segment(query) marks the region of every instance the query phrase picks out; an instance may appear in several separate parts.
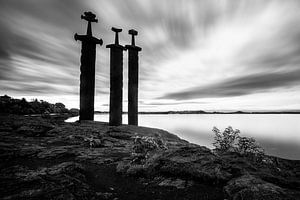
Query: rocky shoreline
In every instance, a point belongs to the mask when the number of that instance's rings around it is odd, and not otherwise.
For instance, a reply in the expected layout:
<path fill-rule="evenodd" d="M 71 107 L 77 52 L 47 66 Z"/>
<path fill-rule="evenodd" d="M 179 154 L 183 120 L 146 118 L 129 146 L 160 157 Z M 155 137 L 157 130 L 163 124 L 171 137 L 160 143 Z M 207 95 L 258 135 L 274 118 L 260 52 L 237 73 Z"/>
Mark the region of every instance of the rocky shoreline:
<path fill-rule="evenodd" d="M 260 163 L 255 162 L 252 158 L 233 153 L 217 155 L 206 147 L 188 143 L 176 136 L 163 130 L 125 125 L 114 127 L 102 122 L 84 122 L 64 123 L 64 117 L 41 117 L 10 115 L 0 115 L 0 122 L 0 199 L 134 199 L 232 199 L 236 200 L 259 199 L 300 199 L 300 161 L 294 161 L 268 156 Z M 133 150 L 135 138 L 145 136 L 162 140 L 167 148 L 150 151 L 145 158 L 138 159 Z"/>

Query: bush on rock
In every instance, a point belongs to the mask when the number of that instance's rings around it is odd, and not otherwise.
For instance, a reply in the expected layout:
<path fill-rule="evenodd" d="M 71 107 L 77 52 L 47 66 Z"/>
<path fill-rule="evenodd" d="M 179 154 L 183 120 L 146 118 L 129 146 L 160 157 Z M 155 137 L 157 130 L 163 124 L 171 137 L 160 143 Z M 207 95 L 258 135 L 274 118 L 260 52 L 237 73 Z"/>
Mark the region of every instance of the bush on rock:
<path fill-rule="evenodd" d="M 240 130 L 236 129 L 235 130 L 230 126 L 229 125 L 222 133 L 218 128 L 214 127 L 213 128 L 212 132 L 213 131 L 215 135 L 213 144 L 217 153 L 234 152 L 236 152 L 243 155 L 249 155 L 254 156 L 257 158 L 261 158 L 264 154 L 264 149 L 256 142 L 254 138 L 244 137 L 240 136 Z"/>

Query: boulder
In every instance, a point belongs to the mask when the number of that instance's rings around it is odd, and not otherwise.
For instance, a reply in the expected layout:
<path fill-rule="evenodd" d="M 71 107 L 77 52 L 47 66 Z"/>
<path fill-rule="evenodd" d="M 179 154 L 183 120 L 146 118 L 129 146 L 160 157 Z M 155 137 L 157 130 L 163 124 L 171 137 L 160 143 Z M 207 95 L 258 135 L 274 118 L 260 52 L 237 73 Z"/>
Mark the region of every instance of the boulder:
<path fill-rule="evenodd" d="M 273 184 L 264 181 L 258 178 L 251 175 L 244 175 L 242 176 L 234 179 L 228 182 L 228 184 L 224 187 L 224 191 L 227 196 L 231 199 L 236 200 L 278 200 L 289 199 L 282 188 Z"/>

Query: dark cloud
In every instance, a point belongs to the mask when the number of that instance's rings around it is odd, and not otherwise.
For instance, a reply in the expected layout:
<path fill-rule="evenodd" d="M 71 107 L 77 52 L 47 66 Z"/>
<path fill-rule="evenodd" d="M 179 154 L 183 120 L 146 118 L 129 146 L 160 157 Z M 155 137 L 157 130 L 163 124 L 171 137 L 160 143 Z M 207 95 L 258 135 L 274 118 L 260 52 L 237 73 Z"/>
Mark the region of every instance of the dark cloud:
<path fill-rule="evenodd" d="M 9 60 L 5 59 L 4 60 L 0 59 L 0 80 L 4 80 L 8 78 L 6 77 L 10 77 L 7 75 L 12 72 L 11 65 Z"/>
<path fill-rule="evenodd" d="M 10 58 L 10 55 L 6 49 L 6 48 L 1 45 L 0 46 L 0 59 L 5 59 L 5 60 Z"/>
<path fill-rule="evenodd" d="M 8 94 L 11 93 L 19 93 L 23 94 L 25 90 L 26 91 L 26 95 L 36 95 L 36 94 L 49 96 L 58 95 L 78 95 L 78 92 L 72 88 L 61 88 L 57 85 L 53 84 L 47 84 L 39 82 L 26 83 L 22 82 L 17 82 L 13 84 L 8 84 L 2 85 L 2 86 L 1 90 Z"/>
<path fill-rule="evenodd" d="M 50 60 L 48 56 L 44 56 L 47 54 L 46 49 L 43 49 L 41 44 L 37 43 L 33 38 L 23 37 L 25 36 L 15 34 L 12 38 L 11 38 L 13 42 L 8 46 L 9 49 L 11 54 L 23 56 L 30 59 L 44 61 L 49 62 Z"/>
<path fill-rule="evenodd" d="M 41 2 L 37 0 L 27 0 L 25 1 L 12 0 L 8 1 L 1 1 L 1 20 L 7 23 L 12 22 L 16 20 L 22 22 L 22 16 L 31 17 L 32 22 L 36 22 L 40 21 L 40 22 L 44 23 L 44 27 L 53 25 L 56 27 L 78 27 L 78 24 L 74 19 L 78 18 L 78 13 L 82 13 L 87 8 L 86 4 L 79 0 L 57 0 L 45 1 Z M 30 28 L 30 24 L 26 24 L 29 26 Z"/>
<path fill-rule="evenodd" d="M 10 52 L 7 44 L 9 40 L 9 39 L 8 35 L 10 34 L 9 30 L 7 33 L 7 28 L 6 24 L 2 23 L 1 24 L 1 19 L 0 21 L 0 60 L 0 80 L 6 79 L 6 78 L 8 75 L 13 69 L 11 65 L 11 54 Z"/>
<path fill-rule="evenodd" d="M 40 94 L 71 93 L 65 90 L 66 87 L 71 86 L 78 85 L 75 75 L 78 75 L 77 69 L 73 67 L 79 64 L 79 58 L 75 59 L 76 49 L 75 50 L 76 41 L 71 47 L 70 43 L 73 39 L 74 30 L 81 30 L 80 15 L 87 8 L 82 1 L 74 0 L 54 0 L 41 2 L 36 0 L 30 0 L 22 1 L 13 0 L 9 1 L 0 1 L 0 31 L 1 35 L 0 40 L 0 71 L 1 91 L 7 91 L 23 93 L 24 95 L 28 93 L 33 94 Z"/>
<path fill-rule="evenodd" d="M 1 44 L 1 41 L 0 44 L 0 79 L 5 79 L 7 75 L 7 73 L 11 71 L 12 70 L 11 67 L 10 59 L 10 55 L 6 48 Z"/>
<path fill-rule="evenodd" d="M 274 73 L 254 74 L 222 81 L 211 85 L 189 88 L 184 91 L 175 92 L 167 94 L 159 99 L 174 99 L 178 100 L 191 99 L 201 98 L 222 97 L 226 97 L 241 96 L 256 93 L 265 92 L 269 91 L 273 89 L 279 89 L 296 86 L 300 86 L 300 70 L 296 70 L 294 71 L 278 73 Z"/>

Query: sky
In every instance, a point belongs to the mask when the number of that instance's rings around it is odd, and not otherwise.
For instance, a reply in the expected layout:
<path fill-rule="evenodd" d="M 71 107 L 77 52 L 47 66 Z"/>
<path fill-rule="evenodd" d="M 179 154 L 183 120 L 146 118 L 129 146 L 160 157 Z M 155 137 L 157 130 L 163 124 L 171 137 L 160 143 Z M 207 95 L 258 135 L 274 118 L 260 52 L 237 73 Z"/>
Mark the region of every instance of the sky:
<path fill-rule="evenodd" d="M 109 95 L 109 50 L 105 46 L 114 42 L 114 34 L 111 30 L 112 26 L 123 29 L 120 38 L 120 45 L 130 44 L 131 37 L 127 34 L 129 29 L 135 29 L 140 33 L 136 38 L 136 44 L 144 49 L 140 52 L 139 67 L 139 111 L 196 110 L 218 111 L 235 110 L 300 110 L 300 0 L 265 0 L 98 0 L 0 0 L 0 96 L 5 94 L 17 98 L 24 97 L 28 100 L 36 98 L 52 102 L 62 102 L 69 108 L 79 108 L 80 44 L 73 39 L 74 33 L 85 34 L 87 23 L 79 17 L 85 11 L 93 11 L 97 16 L 99 23 L 93 23 L 93 35 L 98 38 L 102 38 L 104 42 L 103 46 L 98 45 L 96 63 L 96 89 L 95 110 L 108 111 Z M 124 86 L 123 90 L 124 110 L 127 111 L 127 52 L 124 52 Z"/>

